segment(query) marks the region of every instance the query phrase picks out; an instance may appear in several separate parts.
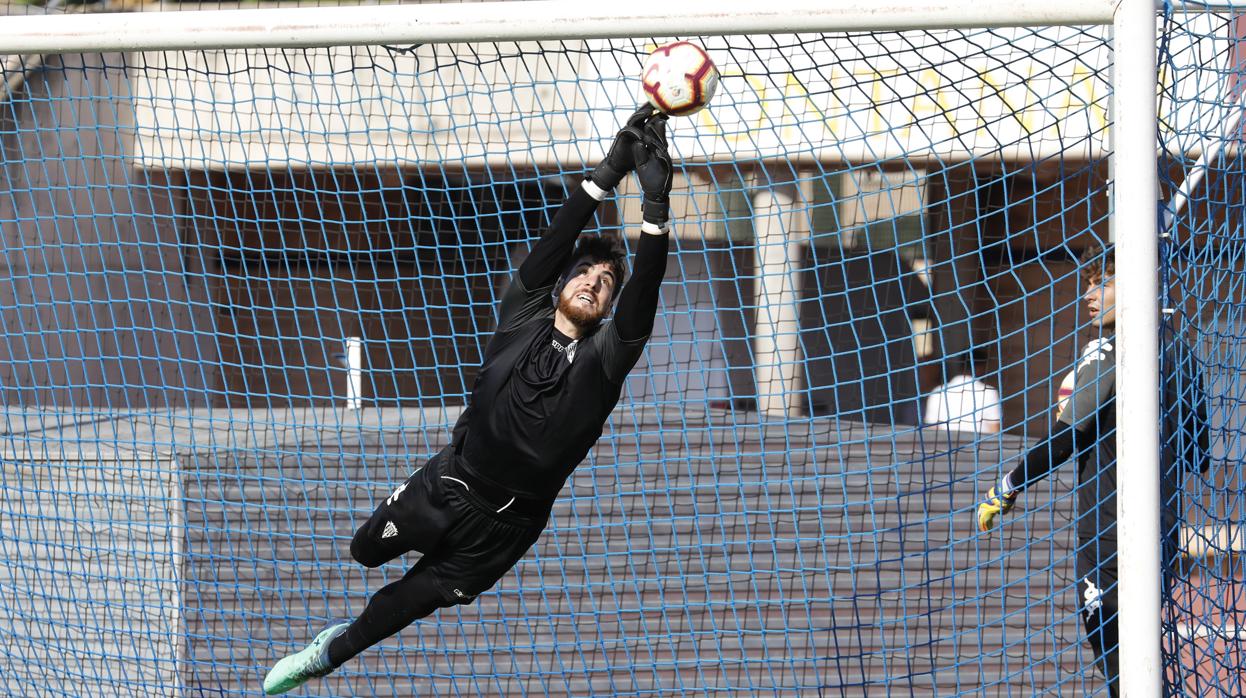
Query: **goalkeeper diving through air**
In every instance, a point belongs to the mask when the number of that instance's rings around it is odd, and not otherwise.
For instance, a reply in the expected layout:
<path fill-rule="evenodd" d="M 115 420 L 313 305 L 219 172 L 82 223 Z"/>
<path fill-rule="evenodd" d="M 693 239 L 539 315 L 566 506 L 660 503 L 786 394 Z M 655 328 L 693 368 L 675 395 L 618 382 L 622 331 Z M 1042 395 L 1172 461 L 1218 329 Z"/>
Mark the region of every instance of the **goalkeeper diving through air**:
<path fill-rule="evenodd" d="M 1092 246 L 1082 256 L 1082 276 L 1087 286 L 1083 300 L 1099 335 L 1086 345 L 1071 376 L 1072 393 L 1060 403 L 1052 432 L 1025 455 L 1023 461 L 990 490 L 987 500 L 978 505 L 976 515 L 979 531 L 990 531 L 999 516 L 1011 510 L 1019 493 L 1049 474 L 1051 469 L 1075 456 L 1078 463 L 1076 576 L 1079 606 L 1087 638 L 1113 698 L 1119 695 L 1118 636 L 1116 493 L 1118 473 L 1130 478 L 1127 462 L 1118 472 L 1115 434 L 1117 410 L 1115 360 L 1116 294 L 1112 251 Z M 1179 478 L 1187 472 L 1207 470 L 1208 436 L 1205 395 L 1192 353 L 1183 342 L 1169 337 L 1161 361 L 1162 410 L 1161 439 L 1161 529 L 1164 540 L 1156 542 L 1170 558 L 1176 548 Z"/>
<path fill-rule="evenodd" d="M 468 405 L 453 430 L 452 442 L 394 490 L 356 532 L 350 547 L 352 558 L 367 567 L 377 567 L 413 550 L 424 554 L 403 578 L 380 589 L 354 621 L 335 624 L 319 633 L 306 648 L 277 662 L 263 681 L 266 694 L 279 694 L 326 675 L 366 649 L 441 608 L 470 603 L 507 573 L 537 540 L 546 525 L 557 493 L 596 441 L 652 331 L 667 259 L 669 200 L 673 172 L 665 135 L 667 117 L 644 105 L 629 118 L 603 160 L 561 206 L 502 296 L 497 329 L 488 343 Z M 626 258 L 618 243 L 603 237 L 580 236 L 601 200 L 631 171 L 635 171 L 643 192 L 643 217 L 632 277 L 625 285 Z M 617 302 L 612 322 L 602 322 Z"/>

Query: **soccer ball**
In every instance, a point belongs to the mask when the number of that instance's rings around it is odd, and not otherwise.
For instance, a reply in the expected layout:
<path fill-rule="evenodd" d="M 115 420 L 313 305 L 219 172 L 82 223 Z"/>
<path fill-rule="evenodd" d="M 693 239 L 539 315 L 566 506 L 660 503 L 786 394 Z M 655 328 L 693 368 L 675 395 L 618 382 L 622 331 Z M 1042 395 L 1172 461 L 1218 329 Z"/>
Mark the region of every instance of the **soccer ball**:
<path fill-rule="evenodd" d="M 641 75 L 644 92 L 649 102 L 663 113 L 673 116 L 685 116 L 703 109 L 714 95 L 719 81 L 719 72 L 705 50 L 699 45 L 686 41 L 677 41 L 656 48 L 645 60 Z"/>

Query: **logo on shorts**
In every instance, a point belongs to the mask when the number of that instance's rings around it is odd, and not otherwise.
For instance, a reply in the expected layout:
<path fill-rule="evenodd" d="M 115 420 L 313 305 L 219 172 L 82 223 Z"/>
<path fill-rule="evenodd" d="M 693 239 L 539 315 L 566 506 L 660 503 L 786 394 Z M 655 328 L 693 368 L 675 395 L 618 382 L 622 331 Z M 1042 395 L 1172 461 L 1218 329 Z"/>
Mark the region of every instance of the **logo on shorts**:
<path fill-rule="evenodd" d="M 457 597 L 462 598 L 466 598 L 467 596 L 466 594 L 459 589 L 455 588 L 456 589 L 452 589 L 452 591 Z"/>
<path fill-rule="evenodd" d="M 1099 610 L 1102 605 L 1102 591 L 1087 577 L 1082 580 L 1086 586 L 1083 595 L 1085 603 L 1085 612 L 1089 615 Z"/>
<path fill-rule="evenodd" d="M 386 539 L 398 536 L 398 530 L 395 524 L 391 521 L 387 522 L 383 530 L 381 538 Z"/>
<path fill-rule="evenodd" d="M 407 486 L 407 482 L 402 482 L 385 501 L 385 505 L 392 506 L 396 502 L 399 497 L 405 490 Z"/>

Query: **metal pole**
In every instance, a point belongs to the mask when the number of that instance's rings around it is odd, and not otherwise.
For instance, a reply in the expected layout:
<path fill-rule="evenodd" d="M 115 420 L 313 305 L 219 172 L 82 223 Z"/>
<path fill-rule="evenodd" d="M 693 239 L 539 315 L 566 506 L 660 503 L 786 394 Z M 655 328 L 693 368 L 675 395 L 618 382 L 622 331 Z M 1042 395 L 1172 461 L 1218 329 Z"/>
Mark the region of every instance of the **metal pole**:
<path fill-rule="evenodd" d="M 1239 131 L 1243 115 L 1243 109 L 1246 105 L 1246 91 L 1243 92 L 1230 108 L 1230 112 L 1222 121 L 1222 125 L 1217 138 L 1209 144 L 1204 144 L 1200 157 L 1184 179 L 1181 186 L 1172 198 L 1164 213 L 1165 217 L 1163 226 L 1165 230 L 1169 229 L 1190 198 L 1194 190 L 1226 148 L 1230 140 Z"/>
<path fill-rule="evenodd" d="M 1122 695 L 1128 698 L 1160 698 L 1162 690 L 1160 614 L 1161 610 L 1159 411 L 1158 340 L 1159 309 L 1157 216 L 1158 212 L 1156 90 L 1157 73 L 1156 18 L 1154 0 L 1122 0 L 1114 19 L 1112 155 L 1112 232 L 1116 243 L 1117 369 L 1118 534 L 1120 678 Z"/>
<path fill-rule="evenodd" d="M 346 409 L 351 410 L 358 410 L 362 408 L 362 349 L 363 343 L 361 337 L 347 337 L 345 343 L 345 360 L 348 371 L 347 376 L 347 394 Z"/>
<path fill-rule="evenodd" d="M 43 65 L 44 56 L 40 54 L 27 56 L 15 55 L 11 56 L 5 61 L 4 74 L 8 76 L 7 80 L 0 86 L 0 103 L 7 102 L 12 96 L 18 92 L 32 73 Z"/>
<path fill-rule="evenodd" d="M 759 412 L 777 418 L 792 416 L 797 405 L 799 372 L 804 368 L 800 358 L 798 305 L 799 298 L 796 244 L 791 234 L 795 205 L 799 198 L 798 184 L 794 183 L 771 184 L 754 194 L 753 202 L 756 243 L 755 261 L 757 314 L 754 339 L 755 375 Z"/>
<path fill-rule="evenodd" d="M 1222 13 L 1241 14 L 1242 6 L 1240 0 L 1233 2 L 1202 2 L 1198 0 L 1172 0 L 1171 5 L 1172 12 L 1187 14 L 1214 13 Z M 1163 7 L 1163 0 L 1156 3 L 1158 9 Z"/>
<path fill-rule="evenodd" d="M 577 0 L 536 0 L 528 2 L 505 2 L 153 12 L 56 16 L 6 16 L 0 39 L 0 54 L 243 48 L 291 48 L 323 46 L 573 39 L 807 32 L 976 27 L 1110 24 L 1116 2 L 1112 0 L 993 0 L 870 0 L 774 0 L 764 3 L 741 0 L 635 0 L 625 6 L 587 3 Z"/>

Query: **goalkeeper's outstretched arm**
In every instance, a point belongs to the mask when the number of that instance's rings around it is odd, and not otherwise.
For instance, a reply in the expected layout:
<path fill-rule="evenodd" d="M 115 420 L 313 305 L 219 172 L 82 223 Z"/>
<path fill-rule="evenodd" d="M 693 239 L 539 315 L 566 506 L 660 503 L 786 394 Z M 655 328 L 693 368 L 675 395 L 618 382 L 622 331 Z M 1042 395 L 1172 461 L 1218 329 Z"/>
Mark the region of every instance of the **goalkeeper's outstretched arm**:
<path fill-rule="evenodd" d="M 673 176 L 673 168 L 665 136 L 665 116 L 655 116 L 644 124 L 641 143 L 635 148 L 636 173 L 643 193 L 643 220 L 634 263 L 634 273 L 622 290 L 614 317 L 608 330 L 598 334 L 596 339 L 603 358 L 604 371 L 611 381 L 621 382 L 638 360 L 652 330 L 660 295 L 660 289 L 666 268 L 669 244 L 669 198 Z"/>
<path fill-rule="evenodd" d="M 660 287 L 666 268 L 669 244 L 669 235 L 665 230 L 660 233 L 642 233 L 635 258 L 633 275 L 621 292 L 614 320 L 619 339 L 625 342 L 632 342 L 647 339 L 652 331 L 660 294 Z"/>
<path fill-rule="evenodd" d="M 619 131 L 606 156 L 578 187 L 571 193 L 554 216 L 548 229 L 519 268 L 519 277 L 525 287 L 535 289 L 552 286 L 570 261 L 576 240 L 594 213 L 599 202 L 636 166 L 635 157 L 636 147 L 644 137 L 640 127 L 653 111 L 647 103 L 635 111 L 628 119 L 624 128 Z"/>
<path fill-rule="evenodd" d="M 1003 476 L 998 484 L 991 489 L 986 500 L 978 505 L 977 516 L 979 530 L 985 532 L 993 528 L 999 516 L 1011 510 L 1018 495 L 1030 485 L 1046 477 L 1054 468 L 1070 459 L 1079 448 L 1085 448 L 1095 444 L 1095 435 L 1092 428 L 1077 428 L 1062 421 L 1057 421 L 1055 429 L 1037 445 L 1027 452 L 1019 465 Z"/>
<path fill-rule="evenodd" d="M 560 273 L 569 262 L 576 240 L 595 212 L 605 192 L 600 190 L 590 192 L 588 187 L 582 185 L 576 187 L 555 214 L 549 227 L 535 245 L 518 270 L 518 278 L 526 289 L 534 290 L 552 287 Z"/>
<path fill-rule="evenodd" d="M 1045 477 L 1056 467 L 1081 450 L 1094 447 L 1100 437 L 1099 417 L 1104 409 L 1115 409 L 1115 363 L 1113 345 L 1109 336 L 1090 341 L 1083 351 L 1073 377 L 1073 394 L 1060 406 L 1054 429 L 1025 455 L 1020 465 L 1004 476 L 991 490 L 987 500 L 978 505 L 977 520 L 979 530 L 984 532 L 992 529 L 998 517 L 1011 509 L 1018 494 L 1031 484 Z M 1111 313 L 1102 313 L 1098 296 L 1091 293 L 1101 288 L 1097 283 L 1088 283 L 1087 300 L 1093 316 L 1103 318 L 1104 326 L 1114 323 Z"/>
<path fill-rule="evenodd" d="M 521 265 L 501 299 L 499 330 L 504 330 L 545 310 L 552 304 L 551 292 L 560 275 L 569 264 L 578 238 L 596 211 L 599 204 L 635 166 L 636 149 L 644 136 L 641 129 L 646 119 L 652 115 L 652 109 L 647 103 L 630 116 L 625 127 L 619 131 L 606 156 L 579 186 L 575 187 L 554 215 L 549 226 Z"/>
<path fill-rule="evenodd" d="M 645 124 L 640 146 L 635 149 L 635 167 L 643 191 L 641 233 L 635 260 L 633 276 L 622 290 L 614 320 L 619 339 L 626 343 L 647 339 L 651 333 L 660 293 L 660 286 L 665 273 L 669 244 L 669 199 L 673 178 L 673 167 L 669 154 L 665 131 L 666 117 L 657 117 Z"/>
<path fill-rule="evenodd" d="M 1074 453 L 1079 444 L 1093 443 L 1093 435 L 1087 430 L 1079 430 L 1063 422 L 1057 422 L 1056 427 L 1045 439 L 1026 453 L 1020 464 L 1002 478 L 1000 484 L 1001 492 L 1015 494 L 1022 492 L 1031 484 L 1046 477 L 1054 468 L 1068 460 Z"/>

